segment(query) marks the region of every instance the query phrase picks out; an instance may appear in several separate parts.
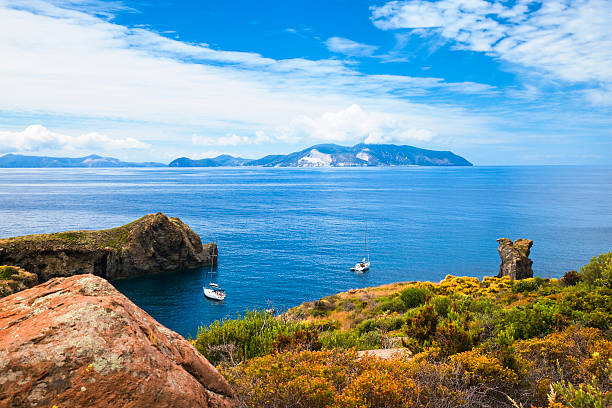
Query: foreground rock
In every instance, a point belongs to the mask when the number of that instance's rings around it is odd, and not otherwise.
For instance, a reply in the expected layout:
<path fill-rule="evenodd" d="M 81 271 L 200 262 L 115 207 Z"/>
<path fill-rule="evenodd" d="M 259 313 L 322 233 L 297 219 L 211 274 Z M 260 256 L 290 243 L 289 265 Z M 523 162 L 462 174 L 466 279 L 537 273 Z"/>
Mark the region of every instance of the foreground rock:
<path fill-rule="evenodd" d="M 500 271 L 497 277 L 509 276 L 512 279 L 522 279 L 534 277 L 532 267 L 533 261 L 529 259 L 530 249 L 533 245 L 533 241 L 528 239 L 518 239 L 513 243 L 509 238 L 502 238 L 497 240 L 499 244 L 498 250 L 501 260 Z"/>
<path fill-rule="evenodd" d="M 18 267 L 2 265 L 0 268 L 0 297 L 7 296 L 17 292 L 34 286 L 38 284 L 38 280 L 37 275 L 26 271 Z"/>
<path fill-rule="evenodd" d="M 4 239 L 0 239 L 0 264 L 16 265 L 36 274 L 42 282 L 54 277 L 89 273 L 109 279 L 119 278 L 192 268 L 208 265 L 216 258 L 217 249 L 215 243 L 203 246 L 199 236 L 177 218 L 170 218 L 161 213 L 147 215 L 122 227 L 97 231 L 75 231 L 49 234 L 33 235 Z"/>
<path fill-rule="evenodd" d="M 116 290 L 106 280 L 90 275 L 81 275 L 68 278 L 58 278 L 19 293 L 0 299 L 0 407 L 122 407 L 232 407 L 234 402 L 233 393 L 225 380 L 207 360 L 185 339 L 161 325 Z"/>

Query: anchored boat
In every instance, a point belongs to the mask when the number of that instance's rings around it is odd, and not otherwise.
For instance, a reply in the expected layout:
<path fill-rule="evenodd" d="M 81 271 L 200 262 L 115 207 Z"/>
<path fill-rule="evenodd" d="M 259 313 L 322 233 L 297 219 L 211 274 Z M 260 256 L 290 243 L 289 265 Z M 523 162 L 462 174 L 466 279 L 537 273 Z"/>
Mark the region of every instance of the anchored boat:
<path fill-rule="evenodd" d="M 204 287 L 203 290 L 205 297 L 206 297 L 210 299 L 221 301 L 225 299 L 226 295 L 225 291 L 218 285 L 214 283 L 210 283 L 209 288 Z"/>
<path fill-rule="evenodd" d="M 360 272 L 365 272 L 369 270 L 370 266 L 370 257 L 368 245 L 367 234 L 367 222 L 366 225 L 364 241 L 366 256 L 366 257 L 363 258 L 361 262 L 356 263 L 354 267 L 350 268 L 351 271 Z"/>

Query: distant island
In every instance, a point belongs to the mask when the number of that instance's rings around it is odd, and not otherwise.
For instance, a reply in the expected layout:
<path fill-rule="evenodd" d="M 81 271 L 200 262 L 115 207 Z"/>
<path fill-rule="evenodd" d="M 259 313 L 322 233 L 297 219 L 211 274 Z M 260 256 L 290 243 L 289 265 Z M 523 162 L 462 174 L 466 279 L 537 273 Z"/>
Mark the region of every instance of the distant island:
<path fill-rule="evenodd" d="M 92 155 L 81 158 L 63 158 L 9 154 L 0 157 L 0 168 L 83 168 L 106 167 L 229 167 L 250 166 L 273 167 L 353 167 L 376 166 L 404 166 L 408 165 L 425 166 L 473 166 L 468 160 L 449 151 L 428 150 L 406 145 L 380 144 L 362 144 L 349 147 L 332 144 L 322 144 L 313 146 L 303 150 L 285 155 L 269 155 L 259 159 L 248 159 L 226 155 L 196 160 L 184 157 L 174 160 L 167 165 L 162 163 L 152 162 L 139 163 L 135 162 L 125 162 L 115 158 Z"/>
<path fill-rule="evenodd" d="M 398 166 L 407 165 L 430 166 L 472 166 L 472 164 L 464 158 L 449 151 L 439 151 L 422 149 L 406 145 L 401 146 L 390 144 L 365 144 L 361 143 L 351 147 L 342 146 L 334 144 L 326 144 L 316 145 L 303 150 L 285 155 L 269 155 L 262 158 L 253 160 L 224 155 L 213 158 L 194 160 L 187 158 L 180 158 L 170 162 L 169 167 L 202 167 L 235 166 L 291 167 L 346 167 L 369 166 Z"/>
<path fill-rule="evenodd" d="M 164 163 L 148 162 L 141 163 L 133 162 L 125 162 L 115 158 L 105 157 L 97 155 L 91 155 L 80 158 L 64 158 L 40 156 L 29 156 L 13 154 L 6 154 L 0 158 L 0 168 L 84 168 L 107 167 L 166 167 Z"/>

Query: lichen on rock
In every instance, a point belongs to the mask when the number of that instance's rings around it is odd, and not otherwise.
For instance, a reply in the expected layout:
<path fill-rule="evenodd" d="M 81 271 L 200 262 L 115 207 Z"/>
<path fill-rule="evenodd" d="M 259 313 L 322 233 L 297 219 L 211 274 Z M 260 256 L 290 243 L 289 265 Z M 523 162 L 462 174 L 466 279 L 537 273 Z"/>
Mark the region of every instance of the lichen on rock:
<path fill-rule="evenodd" d="M 0 406 L 65 407 L 233 407 L 235 402 L 233 392 L 225 380 L 209 362 L 187 341 L 176 333 L 162 326 L 103 279 L 90 275 L 80 275 L 67 278 L 55 278 L 43 284 L 0 299 Z"/>

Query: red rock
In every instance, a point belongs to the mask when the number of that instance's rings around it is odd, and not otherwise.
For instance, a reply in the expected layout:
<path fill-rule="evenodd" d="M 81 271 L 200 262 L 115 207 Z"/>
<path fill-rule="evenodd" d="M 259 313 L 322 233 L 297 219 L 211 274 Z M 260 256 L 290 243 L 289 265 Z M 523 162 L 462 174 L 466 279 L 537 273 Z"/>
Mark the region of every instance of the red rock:
<path fill-rule="evenodd" d="M 184 338 L 161 325 L 119 292 L 104 279 L 88 274 L 62 278 L 55 278 L 43 284 L 0 299 L 0 407 L 119 407 L 232 407 L 235 401 L 233 392 L 227 382 L 205 358 Z"/>

